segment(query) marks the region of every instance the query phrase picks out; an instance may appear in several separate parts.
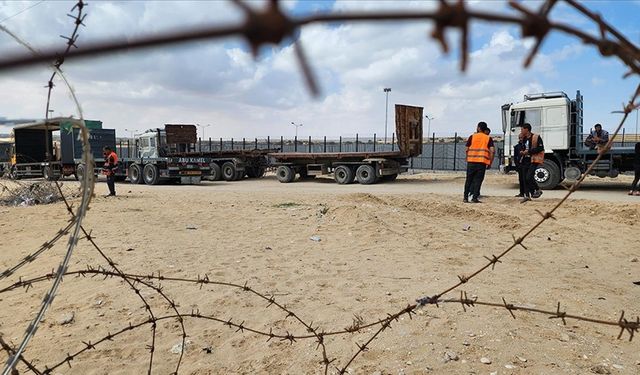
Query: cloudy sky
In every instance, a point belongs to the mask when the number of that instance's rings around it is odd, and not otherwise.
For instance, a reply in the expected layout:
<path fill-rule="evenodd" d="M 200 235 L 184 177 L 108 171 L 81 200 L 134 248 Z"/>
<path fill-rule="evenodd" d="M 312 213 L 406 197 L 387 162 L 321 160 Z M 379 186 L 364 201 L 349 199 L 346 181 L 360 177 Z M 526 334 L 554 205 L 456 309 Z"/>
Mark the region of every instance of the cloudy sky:
<path fill-rule="evenodd" d="M 303 123 L 299 136 L 383 135 L 385 120 L 385 87 L 392 88 L 389 98 L 389 135 L 393 126 L 393 103 L 422 106 L 432 118 L 431 129 L 439 134 L 470 133 L 478 121 L 487 121 L 496 134 L 500 132 L 500 104 L 522 100 L 525 93 L 565 90 L 572 97 L 578 89 L 585 95 L 585 124 L 600 122 L 607 128 L 613 128 L 620 117 L 609 112 L 620 108 L 638 83 L 638 78 L 621 79 L 627 69 L 614 58 L 601 58 L 596 50 L 564 35 L 555 34 L 547 40 L 531 68 L 523 71 L 522 63 L 533 41 L 520 39 L 518 28 L 495 24 L 474 22 L 472 26 L 470 65 L 467 73 L 460 74 L 455 31 L 448 35 L 454 50 L 447 57 L 429 37 L 432 26 L 423 21 L 398 23 L 358 23 L 314 25 L 303 28 L 300 37 L 322 89 L 321 97 L 313 98 L 307 90 L 290 44 L 264 48 L 256 61 L 243 39 L 231 38 L 67 61 L 63 68 L 79 99 L 86 118 L 103 120 L 105 127 L 117 129 L 124 136 L 124 129 L 142 130 L 168 123 L 190 123 L 211 124 L 205 131 L 205 137 L 241 137 L 292 136 L 295 130 L 290 122 Z M 170 30 L 242 22 L 243 14 L 227 1 L 121 1 L 89 1 L 88 16 L 77 44 L 123 37 L 132 37 Z M 36 48 L 45 49 L 63 45 L 60 35 L 68 35 L 74 25 L 67 15 L 74 1 L 0 1 L 0 23 Z M 45 85 L 51 72 L 44 64 L 20 70 L 0 71 L 0 118 L 44 118 L 46 98 Z M 285 1 L 283 5 L 293 15 L 323 12 L 387 9 L 434 9 L 435 3 L 428 1 L 301 1 Z M 640 43 L 640 0 L 585 1 L 635 43 Z M 598 34 L 595 26 L 563 4 L 553 9 L 552 18 L 575 25 L 587 32 Z M 77 115 L 76 110 L 62 82 L 58 81 L 52 99 L 53 115 Z M 24 48 L 0 31 L 0 57 L 25 52 Z M 478 9 L 513 13 L 504 1 L 471 1 L 469 6 Z M 531 1 L 523 4 L 537 8 L 540 2 Z M 635 131 L 635 117 L 626 131 Z M 251 6 L 260 7 L 264 3 L 256 0 Z M 0 134 L 10 129 L 0 126 Z"/>

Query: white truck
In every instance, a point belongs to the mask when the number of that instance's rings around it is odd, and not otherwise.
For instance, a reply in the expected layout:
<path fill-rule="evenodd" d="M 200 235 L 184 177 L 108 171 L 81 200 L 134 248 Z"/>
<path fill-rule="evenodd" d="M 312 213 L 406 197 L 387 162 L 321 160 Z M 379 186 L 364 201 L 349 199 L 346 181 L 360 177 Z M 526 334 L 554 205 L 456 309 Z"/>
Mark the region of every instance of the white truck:
<path fill-rule="evenodd" d="M 504 136 L 504 156 L 499 169 L 505 174 L 515 169 L 514 147 L 518 141 L 518 135 L 524 122 L 532 125 L 532 132 L 540 135 L 544 143 L 545 151 L 545 162 L 535 171 L 535 178 L 541 189 L 553 189 L 563 181 L 572 182 L 580 178 L 598 155 L 598 151 L 585 146 L 584 142 L 590 132 L 590 128 L 583 128 L 583 97 L 578 90 L 575 99 L 571 99 L 563 92 L 554 92 L 526 95 L 523 102 L 502 105 L 502 121 Z M 633 170 L 633 159 L 635 142 L 629 142 L 616 138 L 610 151 L 604 155 L 591 171 L 592 176 L 616 178 L 619 173 Z"/>

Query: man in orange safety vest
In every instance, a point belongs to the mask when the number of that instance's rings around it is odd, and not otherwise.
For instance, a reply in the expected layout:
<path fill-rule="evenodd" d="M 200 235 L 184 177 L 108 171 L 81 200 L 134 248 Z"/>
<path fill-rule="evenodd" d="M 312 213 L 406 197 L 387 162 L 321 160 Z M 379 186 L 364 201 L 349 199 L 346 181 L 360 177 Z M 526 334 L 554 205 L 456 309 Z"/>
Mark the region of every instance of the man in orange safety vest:
<path fill-rule="evenodd" d="M 471 202 L 476 203 L 480 203 L 479 199 L 480 190 L 486 170 L 491 166 L 495 152 L 493 140 L 489 135 L 485 134 L 488 128 L 486 122 L 479 122 L 475 133 L 468 138 L 465 149 L 466 153 L 467 169 L 465 184 L 463 201 L 468 204 L 470 195 L 472 196 Z"/>

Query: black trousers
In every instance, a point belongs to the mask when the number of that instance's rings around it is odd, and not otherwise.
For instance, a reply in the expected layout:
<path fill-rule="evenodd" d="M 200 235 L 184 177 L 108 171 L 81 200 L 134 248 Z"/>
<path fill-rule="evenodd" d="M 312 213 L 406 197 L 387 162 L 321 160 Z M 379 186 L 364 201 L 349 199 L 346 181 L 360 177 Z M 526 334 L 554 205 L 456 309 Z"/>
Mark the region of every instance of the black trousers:
<path fill-rule="evenodd" d="M 526 177 L 528 166 L 519 165 L 517 168 L 518 177 L 519 183 L 519 192 L 522 196 L 525 193 Z"/>
<path fill-rule="evenodd" d="M 540 188 L 535 180 L 535 171 L 538 165 L 532 163 L 526 166 L 525 184 L 524 195 L 529 196 Z"/>
<path fill-rule="evenodd" d="M 109 191 L 111 195 L 115 195 L 116 194 L 115 187 L 115 175 L 111 174 L 113 175 L 107 175 L 107 183 Z"/>
<path fill-rule="evenodd" d="M 640 189 L 640 187 L 638 184 L 638 183 L 640 180 L 640 167 L 636 166 L 634 172 L 635 176 L 634 177 L 631 188 L 632 191 L 635 191 Z"/>
<path fill-rule="evenodd" d="M 481 185 L 483 181 L 485 175 L 486 169 L 486 165 L 483 163 L 467 163 L 467 169 L 464 192 L 464 198 L 468 199 L 470 193 L 475 200 L 479 197 Z"/>

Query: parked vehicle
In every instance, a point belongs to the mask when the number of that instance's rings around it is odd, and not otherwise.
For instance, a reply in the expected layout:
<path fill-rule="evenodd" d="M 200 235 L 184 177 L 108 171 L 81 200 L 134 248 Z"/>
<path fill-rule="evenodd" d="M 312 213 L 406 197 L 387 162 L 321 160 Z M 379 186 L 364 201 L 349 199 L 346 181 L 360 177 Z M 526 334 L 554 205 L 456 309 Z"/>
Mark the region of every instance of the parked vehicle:
<path fill-rule="evenodd" d="M 555 92 L 525 95 L 524 102 L 502 105 L 502 119 L 504 136 L 504 160 L 500 167 L 504 173 L 514 170 L 514 147 L 518 140 L 518 135 L 523 124 L 528 122 L 532 127 L 532 132 L 540 135 L 545 145 L 545 162 L 535 171 L 535 178 L 542 189 L 554 189 L 561 181 L 574 182 L 582 176 L 597 157 L 598 151 L 585 146 L 584 142 L 590 132 L 583 128 L 583 97 L 578 90 L 575 99 L 571 99 L 563 92 Z M 616 140 L 611 148 L 594 167 L 590 174 L 602 177 L 617 177 L 619 173 L 633 170 L 634 143 L 625 144 Z"/>
<path fill-rule="evenodd" d="M 191 146 L 196 140 L 196 127 L 192 125 L 165 125 L 165 127 L 151 130 L 135 137 L 133 145 L 127 144 L 126 150 L 121 142 L 115 151 L 119 156 L 120 166 L 116 173 L 116 179 L 123 180 L 127 177 L 131 183 L 154 185 L 170 181 L 179 182 L 183 184 L 197 184 L 201 182 L 202 177 L 210 174 L 210 165 L 204 157 L 188 156 L 186 154 Z"/>
<path fill-rule="evenodd" d="M 0 140 L 0 177 L 4 176 L 4 175 L 10 171 L 11 163 L 11 158 L 13 146 L 13 142 L 8 140 Z"/>
<path fill-rule="evenodd" d="M 79 120 L 61 117 L 47 120 L 43 120 L 16 126 L 13 130 L 13 146 L 11 150 L 10 177 L 17 179 L 24 178 L 43 177 L 50 180 L 72 175 L 77 178 L 85 171 L 82 162 L 82 147 L 78 137 L 79 130 L 77 124 Z M 97 168 L 101 167 L 103 159 L 102 150 L 104 146 L 115 146 L 115 129 L 102 129 L 102 121 L 85 120 L 85 125 L 90 129 L 89 142 Z M 53 142 L 54 135 L 59 136 L 59 142 Z"/>
<path fill-rule="evenodd" d="M 362 184 L 372 184 L 381 181 L 394 181 L 399 174 L 408 170 L 410 157 L 417 156 L 422 152 L 423 108 L 403 105 L 396 105 L 396 132 L 398 136 L 398 151 L 360 152 L 316 153 L 297 152 L 269 153 L 270 165 L 277 167 L 276 176 L 281 183 L 288 183 L 294 181 L 297 175 L 302 179 L 314 178 L 315 176 L 333 173 L 335 181 L 341 184 L 349 184 L 356 181 Z"/>

